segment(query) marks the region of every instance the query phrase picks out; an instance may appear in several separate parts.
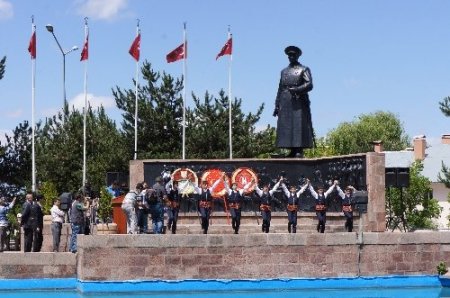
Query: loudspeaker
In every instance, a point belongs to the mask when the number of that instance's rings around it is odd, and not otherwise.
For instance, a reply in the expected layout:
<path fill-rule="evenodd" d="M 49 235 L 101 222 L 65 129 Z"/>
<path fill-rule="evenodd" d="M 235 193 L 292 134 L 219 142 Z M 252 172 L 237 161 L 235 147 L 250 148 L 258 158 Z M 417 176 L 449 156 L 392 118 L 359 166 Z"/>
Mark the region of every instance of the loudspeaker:
<path fill-rule="evenodd" d="M 396 169 L 392 168 L 386 168 L 385 171 L 385 187 L 397 187 L 397 176 Z"/>
<path fill-rule="evenodd" d="M 397 186 L 400 187 L 409 187 L 409 168 L 398 168 L 397 171 Z"/>

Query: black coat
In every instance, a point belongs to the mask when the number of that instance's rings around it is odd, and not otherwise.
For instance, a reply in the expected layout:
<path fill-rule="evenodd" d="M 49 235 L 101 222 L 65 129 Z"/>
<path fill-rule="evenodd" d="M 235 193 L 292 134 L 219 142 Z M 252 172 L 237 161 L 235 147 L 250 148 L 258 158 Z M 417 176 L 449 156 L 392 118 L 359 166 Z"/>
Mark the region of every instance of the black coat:
<path fill-rule="evenodd" d="M 21 225 L 25 228 L 31 229 L 40 228 L 42 231 L 43 225 L 43 213 L 40 205 L 37 202 L 29 203 L 28 202 L 24 204 L 22 214 L 21 221 Z"/>
<path fill-rule="evenodd" d="M 276 101 L 276 109 L 278 110 L 277 133 L 276 146 L 279 148 L 309 148 L 313 147 L 313 132 L 310 108 L 310 103 L 308 93 L 313 87 L 311 74 L 309 68 L 298 63 L 292 66 L 290 65 L 286 68 L 282 70 Z"/>

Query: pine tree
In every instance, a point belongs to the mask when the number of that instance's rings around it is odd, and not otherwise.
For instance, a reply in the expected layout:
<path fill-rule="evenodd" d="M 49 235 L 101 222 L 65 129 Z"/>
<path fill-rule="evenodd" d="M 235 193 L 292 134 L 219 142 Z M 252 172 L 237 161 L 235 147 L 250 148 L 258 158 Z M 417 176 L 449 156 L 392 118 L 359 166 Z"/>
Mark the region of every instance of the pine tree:
<path fill-rule="evenodd" d="M 4 76 L 5 70 L 6 60 L 6 56 L 4 56 L 0 61 L 0 81 Z"/>

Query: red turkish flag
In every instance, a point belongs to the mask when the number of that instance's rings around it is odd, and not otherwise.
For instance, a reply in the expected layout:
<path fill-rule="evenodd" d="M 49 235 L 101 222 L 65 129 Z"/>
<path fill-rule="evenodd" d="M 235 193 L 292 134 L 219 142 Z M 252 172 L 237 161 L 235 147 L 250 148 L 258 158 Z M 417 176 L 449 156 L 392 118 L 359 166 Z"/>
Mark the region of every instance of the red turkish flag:
<path fill-rule="evenodd" d="M 129 50 L 129 54 L 137 61 L 139 61 L 140 55 L 140 48 L 141 34 L 139 33 L 134 40 Z"/>
<path fill-rule="evenodd" d="M 30 54 L 32 59 L 36 59 L 36 32 L 34 31 L 30 39 L 29 46 L 28 45 L 28 50 Z"/>
<path fill-rule="evenodd" d="M 232 38 L 230 37 L 225 44 L 219 53 L 216 57 L 216 61 L 219 57 L 226 55 L 231 55 L 232 53 Z"/>
<path fill-rule="evenodd" d="M 167 53 L 166 59 L 168 63 L 175 62 L 182 59 L 186 59 L 187 57 L 187 42 L 182 44 L 168 54 Z M 185 43 L 186 45 L 186 50 L 185 47 Z"/>
<path fill-rule="evenodd" d="M 88 60 L 89 53 L 88 48 L 89 48 L 88 45 L 89 35 L 87 35 L 86 38 L 81 54 L 80 62 L 81 61 Z"/>

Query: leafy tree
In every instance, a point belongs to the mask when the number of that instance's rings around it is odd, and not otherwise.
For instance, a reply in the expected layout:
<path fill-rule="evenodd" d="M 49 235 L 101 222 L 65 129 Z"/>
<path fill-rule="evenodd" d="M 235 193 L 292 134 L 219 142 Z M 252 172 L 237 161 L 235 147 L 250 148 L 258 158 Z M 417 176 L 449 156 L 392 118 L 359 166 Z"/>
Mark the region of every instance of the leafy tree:
<path fill-rule="evenodd" d="M 431 219 L 439 217 L 442 208 L 438 205 L 438 201 L 432 197 L 431 181 L 420 173 L 423 169 L 423 162 L 417 161 L 410 167 L 410 184 L 408 188 L 388 188 L 386 195 L 386 208 L 387 212 L 390 216 L 391 221 L 388 222 L 388 228 L 393 229 L 401 226 L 405 231 L 423 228 L 436 228 Z"/>
<path fill-rule="evenodd" d="M 378 140 L 383 142 L 385 150 L 389 151 L 401 150 L 408 146 L 408 138 L 400 121 L 395 115 L 389 112 L 378 111 L 374 113 L 359 115 L 355 121 L 351 122 L 345 122 L 341 124 L 335 129 L 328 133 L 327 138 L 327 142 L 335 154 L 341 155 L 359 153 L 363 153 L 373 151 L 373 147 L 372 142 Z"/>
<path fill-rule="evenodd" d="M 6 56 L 4 56 L 0 61 L 0 81 L 4 76 L 5 70 L 6 60 Z"/>
<path fill-rule="evenodd" d="M 439 174 L 438 179 L 441 183 L 444 183 L 447 188 L 450 188 L 450 168 L 448 167 L 442 162 L 442 169 L 441 167 L 442 176 L 440 172 Z M 450 117 L 450 97 L 445 97 L 442 102 L 439 102 L 441 112 L 447 117 Z"/>
<path fill-rule="evenodd" d="M 56 186 L 51 182 L 43 182 L 39 187 L 39 194 L 43 196 L 43 199 L 41 200 L 42 210 L 45 216 L 50 214 L 50 209 L 52 208 L 54 199 L 58 198 L 58 193 L 56 189 Z"/>
<path fill-rule="evenodd" d="M 81 187 L 83 166 L 83 113 L 74 109 L 70 111 L 66 103 L 63 111 L 46 120 L 40 132 L 36 146 L 36 158 L 39 180 L 54 183 L 58 193 L 76 191 Z M 87 177 L 94 190 L 105 184 L 105 172 L 125 171 L 128 163 L 120 133 L 113 122 L 106 114 L 103 107 L 94 111 L 89 106 L 86 119 L 86 153 Z"/>
<path fill-rule="evenodd" d="M 450 117 L 450 97 L 446 97 L 440 102 L 439 103 L 439 107 L 441 111 L 446 117 Z"/>
<path fill-rule="evenodd" d="M 153 70 L 150 63 L 145 61 L 142 66 L 141 71 L 145 84 L 138 86 L 138 140 L 137 147 L 139 159 L 154 158 L 170 158 L 181 157 L 182 128 L 181 125 L 183 112 L 182 107 L 183 101 L 181 93 L 183 87 L 183 83 L 182 79 L 177 79 L 163 72 L 162 74 Z M 135 90 L 131 89 L 123 90 L 116 86 L 112 91 L 118 108 L 123 111 L 122 114 L 123 120 L 121 124 L 127 151 L 127 155 L 128 159 L 132 159 L 134 154 L 135 132 Z"/>
<path fill-rule="evenodd" d="M 228 98 L 223 90 L 220 90 L 218 98 L 212 96 L 207 92 L 202 100 L 193 94 L 195 107 L 187 111 L 186 146 L 187 154 L 189 158 L 225 158 L 229 157 L 229 103 Z M 242 99 L 235 99 L 231 106 L 232 118 L 233 157 L 254 157 L 273 150 L 274 129 L 269 127 L 264 131 L 255 133 L 255 125 L 259 120 L 264 107 L 264 103 L 259 107 L 255 114 L 251 113 L 245 115 L 241 109 Z"/>
<path fill-rule="evenodd" d="M 31 128 L 26 120 L 25 122 L 19 124 L 13 131 L 13 136 L 6 135 L 6 143 L 3 147 L 2 153 L 0 156 L 0 162 L 2 166 L 0 168 L 0 187 L 2 192 L 6 195 L 13 196 L 22 191 L 24 187 L 31 186 Z"/>

